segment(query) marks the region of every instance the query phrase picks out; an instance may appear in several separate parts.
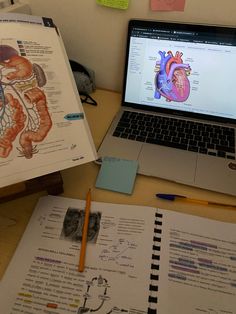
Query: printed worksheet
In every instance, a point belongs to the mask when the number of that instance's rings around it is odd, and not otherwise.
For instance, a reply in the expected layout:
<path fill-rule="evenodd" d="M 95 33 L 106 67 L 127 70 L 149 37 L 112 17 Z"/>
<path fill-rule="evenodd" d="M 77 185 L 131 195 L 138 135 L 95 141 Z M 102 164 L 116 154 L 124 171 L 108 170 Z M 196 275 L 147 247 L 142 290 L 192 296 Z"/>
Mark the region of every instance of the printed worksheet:
<path fill-rule="evenodd" d="M 92 202 L 87 237 L 87 246 L 84 272 L 79 272 L 78 267 L 84 219 L 85 201 L 53 196 L 45 196 L 39 200 L 23 236 L 0 284 L 0 311 L 5 314 L 34 314 L 38 313 L 57 314 L 81 313 L 114 314 L 128 313 L 133 314 L 180 314 L 187 313 L 236 314 L 236 225 L 172 211 L 143 206 Z"/>
<path fill-rule="evenodd" d="M 179 314 L 183 313 L 200 314 L 204 313 L 215 314 L 236 314 L 236 225 L 189 215 L 180 214 L 170 211 L 165 211 L 159 210 L 159 214 L 163 212 L 162 227 L 163 233 L 161 245 L 160 262 L 161 266 L 159 272 L 158 313 Z"/>
<path fill-rule="evenodd" d="M 125 205 L 116 205 L 101 203 L 92 203 L 89 224 L 85 266 L 84 272 L 80 273 L 78 269 L 85 203 L 81 201 L 58 197 L 48 196 L 42 198 L 35 210 L 30 222 L 14 257 L 2 281 L 2 289 L 8 293 L 0 292 L 0 303 L 1 313 L 8 314 L 29 313 L 33 314 L 40 313 L 56 313 L 60 314 L 75 313 L 124 313 L 147 314 L 148 302 L 150 268 L 152 257 L 152 242 L 155 214 L 152 209 L 145 209 L 145 219 L 143 215 L 144 207 Z"/>

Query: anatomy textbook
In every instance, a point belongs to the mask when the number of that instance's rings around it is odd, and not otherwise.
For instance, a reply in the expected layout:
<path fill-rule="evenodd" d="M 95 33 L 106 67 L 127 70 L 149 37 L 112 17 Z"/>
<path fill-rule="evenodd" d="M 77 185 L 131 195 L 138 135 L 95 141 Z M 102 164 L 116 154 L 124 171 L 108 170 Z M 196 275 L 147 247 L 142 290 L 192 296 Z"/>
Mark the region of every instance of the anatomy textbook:
<path fill-rule="evenodd" d="M 96 153 L 90 132 L 73 78 L 61 37 L 58 30 L 51 19 L 18 14 L 1 14 L 0 19 L 0 114 L 0 167 L 1 171 L 0 182 L 1 187 L 42 175 L 88 162 L 96 159 Z"/>

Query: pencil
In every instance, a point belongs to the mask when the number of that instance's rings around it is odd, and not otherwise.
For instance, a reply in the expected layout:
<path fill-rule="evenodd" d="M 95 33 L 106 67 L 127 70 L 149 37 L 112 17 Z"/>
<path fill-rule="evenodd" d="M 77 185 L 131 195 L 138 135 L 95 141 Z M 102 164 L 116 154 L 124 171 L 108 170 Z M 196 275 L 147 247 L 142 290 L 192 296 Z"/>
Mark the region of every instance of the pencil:
<path fill-rule="evenodd" d="M 87 236 L 89 222 L 89 218 L 91 203 L 91 190 L 90 188 L 87 194 L 86 201 L 85 213 L 83 229 L 81 245 L 80 252 L 80 256 L 78 270 L 79 272 L 83 272 L 84 271 L 85 259 L 86 252 Z"/>

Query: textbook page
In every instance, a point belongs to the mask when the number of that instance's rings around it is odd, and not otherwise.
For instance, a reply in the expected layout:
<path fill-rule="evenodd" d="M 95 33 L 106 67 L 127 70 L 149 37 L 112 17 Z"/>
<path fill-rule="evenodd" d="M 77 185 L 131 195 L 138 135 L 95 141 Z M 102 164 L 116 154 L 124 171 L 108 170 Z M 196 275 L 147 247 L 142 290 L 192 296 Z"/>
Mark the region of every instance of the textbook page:
<path fill-rule="evenodd" d="M 59 314 L 76 313 L 116 314 L 120 313 L 147 314 L 154 225 L 156 209 L 142 206 L 118 205 L 92 202 L 88 235 L 88 240 L 84 272 L 78 272 L 78 267 L 82 229 L 82 225 L 85 202 L 61 197 L 47 196 L 41 198 L 34 212 L 13 258 L 2 280 L 1 287 L 0 301 L 1 313 L 8 314 L 28 313 L 32 314 L 45 313 L 55 313 Z"/>
<path fill-rule="evenodd" d="M 95 160 L 97 158 L 96 151 L 70 67 L 63 43 L 59 32 L 51 19 L 26 16 L 28 15 L 8 14 L 0 15 L 0 99 L 0 166 L 1 170 L 0 187 L 12 184 Z"/>
<path fill-rule="evenodd" d="M 236 314 L 236 225 L 207 219 L 199 217 L 163 210 L 157 211 L 163 214 L 162 223 L 162 236 L 160 256 L 160 262 L 158 300 L 158 313 L 163 314 L 181 314 L 185 313 L 198 314 L 208 313 L 211 314 Z"/>

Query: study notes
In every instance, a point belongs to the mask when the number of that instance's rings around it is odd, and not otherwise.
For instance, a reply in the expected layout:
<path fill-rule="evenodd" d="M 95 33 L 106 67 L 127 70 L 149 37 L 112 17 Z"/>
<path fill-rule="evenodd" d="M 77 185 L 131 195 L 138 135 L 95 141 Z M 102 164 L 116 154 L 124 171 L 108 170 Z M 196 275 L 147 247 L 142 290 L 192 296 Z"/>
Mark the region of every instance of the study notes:
<path fill-rule="evenodd" d="M 77 89 L 73 77 L 60 33 L 50 18 L 42 18 L 29 15 L 7 13 L 9 14 L 0 14 L 0 109 L 0 166 L 1 170 L 0 187 L 12 184 L 91 161 L 96 159 L 96 152 Z"/>
<path fill-rule="evenodd" d="M 28 313 L 33 314 L 39 313 L 76 314 L 88 313 L 109 314 L 125 313 L 134 314 L 181 314 L 185 313 L 198 314 L 206 313 L 235 314 L 236 304 L 236 233 L 235 224 L 224 223 L 181 213 L 141 206 L 123 205 L 93 202 L 91 207 L 85 268 L 83 273 L 78 272 L 78 266 L 85 202 L 78 200 L 59 197 L 47 196 L 40 199 L 12 260 L 1 282 L 0 301 L 1 313 L 8 314 Z"/>

